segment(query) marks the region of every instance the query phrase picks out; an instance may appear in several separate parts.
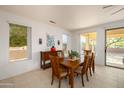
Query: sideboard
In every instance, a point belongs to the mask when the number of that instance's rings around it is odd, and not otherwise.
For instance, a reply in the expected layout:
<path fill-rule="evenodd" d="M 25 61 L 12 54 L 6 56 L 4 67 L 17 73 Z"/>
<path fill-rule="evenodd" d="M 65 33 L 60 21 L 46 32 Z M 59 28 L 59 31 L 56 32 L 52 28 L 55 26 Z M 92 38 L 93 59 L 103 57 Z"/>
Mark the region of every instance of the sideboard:
<path fill-rule="evenodd" d="M 40 64 L 41 68 L 45 69 L 51 67 L 50 61 L 50 57 L 49 56 L 51 53 L 51 51 L 41 51 L 40 54 Z M 63 55 L 63 54 L 62 50 L 58 50 L 53 53 L 55 54 L 53 55 L 58 56 L 59 53 Z M 49 61 L 49 62 L 48 63 L 48 61 Z"/>

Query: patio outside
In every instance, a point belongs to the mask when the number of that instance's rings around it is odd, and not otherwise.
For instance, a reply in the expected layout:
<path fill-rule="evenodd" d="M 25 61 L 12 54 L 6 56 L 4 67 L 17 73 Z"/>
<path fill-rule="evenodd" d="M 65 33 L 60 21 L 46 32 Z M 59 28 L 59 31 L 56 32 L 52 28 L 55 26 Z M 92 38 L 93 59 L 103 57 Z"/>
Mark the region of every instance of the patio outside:
<path fill-rule="evenodd" d="M 27 58 L 28 56 L 27 52 L 28 54 L 27 44 L 27 27 L 15 24 L 11 24 L 9 25 L 10 27 L 10 32 L 9 47 L 9 59 L 11 62 L 19 60 L 23 60 Z"/>
<path fill-rule="evenodd" d="M 114 66 L 115 67 L 124 68 L 124 28 L 118 28 L 120 29 L 107 30 L 106 35 L 107 39 L 106 37 L 106 65 Z"/>

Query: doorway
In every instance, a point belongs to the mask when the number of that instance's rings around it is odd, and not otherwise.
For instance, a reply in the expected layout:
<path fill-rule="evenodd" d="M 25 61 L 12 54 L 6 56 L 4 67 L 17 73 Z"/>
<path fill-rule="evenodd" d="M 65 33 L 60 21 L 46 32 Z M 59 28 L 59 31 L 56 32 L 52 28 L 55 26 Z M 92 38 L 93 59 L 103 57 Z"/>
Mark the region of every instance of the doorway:
<path fill-rule="evenodd" d="M 104 63 L 108 66 L 110 66 L 120 68 L 124 68 L 124 26 L 123 28 L 119 28 L 109 29 L 106 30 L 106 38 L 105 51 L 106 53 L 105 52 L 106 56 L 106 63 Z"/>
<path fill-rule="evenodd" d="M 95 53 L 96 49 L 96 39 L 97 33 L 95 32 L 90 32 L 88 33 L 80 34 L 80 53 L 81 61 L 85 60 L 83 59 L 84 57 L 84 51 L 86 47 L 87 43 L 88 45 L 90 50 L 93 50 Z"/>

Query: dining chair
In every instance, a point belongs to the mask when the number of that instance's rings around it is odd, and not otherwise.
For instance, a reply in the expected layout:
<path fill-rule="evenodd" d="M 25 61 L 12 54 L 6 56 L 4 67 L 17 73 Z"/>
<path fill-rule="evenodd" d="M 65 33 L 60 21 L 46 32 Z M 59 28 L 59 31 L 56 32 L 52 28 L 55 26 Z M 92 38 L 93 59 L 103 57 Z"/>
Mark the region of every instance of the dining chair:
<path fill-rule="evenodd" d="M 60 60 L 59 57 L 55 56 L 50 56 L 51 63 L 52 69 L 52 78 L 51 85 L 53 85 L 54 78 L 57 77 L 55 78 L 59 79 L 59 84 L 58 86 L 60 89 L 61 85 L 61 79 L 66 78 L 68 76 L 68 72 L 60 68 L 60 63 L 59 65 L 60 61 L 59 63 Z"/>
<path fill-rule="evenodd" d="M 91 59 L 91 55 L 92 51 L 90 50 L 84 50 L 84 59 L 86 55 L 87 56 L 89 57 L 88 66 L 89 69 L 89 66 L 91 62 L 90 63 Z M 86 77 L 87 81 L 89 81 L 88 74 L 88 70 L 87 68 Z M 82 67 L 86 64 L 84 64 L 85 62 L 81 62 L 80 66 Z M 85 59 L 83 60 L 85 61 Z"/>
<path fill-rule="evenodd" d="M 95 55 L 92 51 L 90 58 L 88 67 L 90 75 L 91 77 L 92 75 L 91 68 L 94 74 L 94 68 L 92 67 L 94 67 Z"/>
<path fill-rule="evenodd" d="M 50 51 L 50 55 L 54 56 L 58 56 L 57 52 L 55 51 Z"/>
<path fill-rule="evenodd" d="M 54 56 L 58 56 L 60 60 L 61 58 L 62 62 L 64 59 L 64 55 L 63 51 L 57 51 L 59 52 L 55 51 L 51 51 L 50 54 L 50 55 Z"/>
<path fill-rule="evenodd" d="M 71 55 L 71 50 L 68 50 L 68 58 L 72 58 Z"/>
<path fill-rule="evenodd" d="M 88 64 L 89 60 L 89 55 L 85 55 L 84 60 L 83 66 L 80 66 L 75 72 L 75 73 L 80 74 L 80 75 L 82 79 L 82 86 L 84 86 L 84 82 L 83 78 L 84 74 L 86 74 L 87 80 L 88 82 L 88 73 L 87 75 L 88 66 L 89 62 Z"/>

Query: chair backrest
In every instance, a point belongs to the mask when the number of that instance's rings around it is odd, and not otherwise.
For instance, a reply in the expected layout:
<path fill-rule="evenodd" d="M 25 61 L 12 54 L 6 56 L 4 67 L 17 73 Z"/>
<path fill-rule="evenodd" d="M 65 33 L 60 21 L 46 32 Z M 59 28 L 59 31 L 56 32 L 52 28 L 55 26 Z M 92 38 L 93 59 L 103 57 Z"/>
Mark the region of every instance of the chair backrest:
<path fill-rule="evenodd" d="M 89 64 L 90 62 L 90 68 L 92 66 L 95 60 L 95 55 L 92 51 L 90 60 Z"/>
<path fill-rule="evenodd" d="M 52 51 L 51 50 L 50 55 L 54 56 L 58 56 L 57 51 Z"/>
<path fill-rule="evenodd" d="M 91 50 L 84 50 L 84 55 L 90 55 L 91 54 Z"/>
<path fill-rule="evenodd" d="M 60 73 L 59 62 L 59 57 L 55 56 L 52 56 L 51 54 L 50 58 L 52 69 L 52 74 L 58 78 L 60 77 Z"/>
<path fill-rule="evenodd" d="M 64 57 L 64 52 L 61 50 L 57 52 L 57 56 L 60 57 Z"/>
<path fill-rule="evenodd" d="M 84 64 L 82 68 L 81 73 L 83 74 L 88 70 L 89 60 L 90 56 L 89 55 L 85 55 L 84 58 Z"/>
<path fill-rule="evenodd" d="M 71 54 L 70 50 L 68 50 L 68 54 L 69 58 L 71 58 Z"/>

